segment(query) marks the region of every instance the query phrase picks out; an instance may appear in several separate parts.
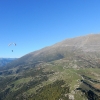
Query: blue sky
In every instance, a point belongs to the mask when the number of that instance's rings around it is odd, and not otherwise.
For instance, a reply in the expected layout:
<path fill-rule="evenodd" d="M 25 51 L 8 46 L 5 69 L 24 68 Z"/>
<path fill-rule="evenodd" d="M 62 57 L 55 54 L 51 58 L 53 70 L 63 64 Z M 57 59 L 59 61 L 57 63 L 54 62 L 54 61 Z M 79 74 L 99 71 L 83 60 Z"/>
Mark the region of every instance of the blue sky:
<path fill-rule="evenodd" d="M 9 58 L 16 57 L 20 57 L 24 55 L 33 51 L 38 50 L 47 46 L 50 46 L 56 43 L 66 39 L 88 34 L 93 33 L 100 33 L 100 0 L 0 0 L 0 57 L 11 57 Z M 13 46 L 8 47 L 8 44 L 12 42 L 16 42 L 17 46 L 11 45 Z M 13 48 L 14 52 L 10 52 Z"/>

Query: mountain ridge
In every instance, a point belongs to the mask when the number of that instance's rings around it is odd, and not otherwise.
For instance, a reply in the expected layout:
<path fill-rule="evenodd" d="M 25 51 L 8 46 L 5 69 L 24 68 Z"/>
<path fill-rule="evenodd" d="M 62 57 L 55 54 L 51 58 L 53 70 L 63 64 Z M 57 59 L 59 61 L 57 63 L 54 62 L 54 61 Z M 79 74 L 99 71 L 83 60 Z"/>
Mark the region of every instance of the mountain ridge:
<path fill-rule="evenodd" d="M 26 64 L 33 63 L 31 64 L 37 63 L 42 61 L 43 62 L 48 62 L 61 59 L 65 58 L 69 56 L 73 57 L 77 55 L 77 56 L 83 54 L 88 55 L 90 54 L 94 56 L 94 54 L 97 58 L 100 57 L 100 46 L 99 48 L 100 40 L 100 34 L 88 34 L 90 35 L 81 36 L 73 38 L 67 39 L 58 43 L 55 44 L 51 46 L 46 47 L 41 49 L 27 54 L 16 60 L 10 64 L 6 65 L 9 67 L 13 66 L 14 67 L 15 67 L 22 64 Z"/>

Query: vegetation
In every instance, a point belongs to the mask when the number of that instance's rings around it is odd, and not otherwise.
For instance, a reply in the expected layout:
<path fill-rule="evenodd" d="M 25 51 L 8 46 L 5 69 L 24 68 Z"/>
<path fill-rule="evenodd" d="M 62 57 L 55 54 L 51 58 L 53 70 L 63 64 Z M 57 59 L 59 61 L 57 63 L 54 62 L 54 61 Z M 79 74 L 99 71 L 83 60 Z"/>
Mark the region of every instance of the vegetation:
<path fill-rule="evenodd" d="M 15 68 L 15 67 L 11 69 L 6 70 L 2 70 L 2 74 L 0 76 L 0 100 L 69 100 L 69 99 L 71 95 L 74 99 L 72 100 L 86 100 L 86 99 L 91 97 L 90 93 L 91 94 L 96 94 L 91 98 L 96 98 L 92 100 L 99 100 L 99 91 L 95 91 L 99 88 L 100 82 L 99 83 L 100 69 L 98 68 L 81 68 L 77 67 L 78 62 L 76 61 L 67 61 L 66 59 L 63 59 L 55 61 L 42 63 L 40 63 L 35 65 L 29 64 L 31 65 L 22 65 Z M 84 67 L 84 64 L 83 65 Z"/>
<path fill-rule="evenodd" d="M 61 99 L 66 100 L 70 100 L 67 98 L 69 97 L 64 95 L 69 93 L 69 87 L 67 86 L 65 87 L 61 86 L 65 84 L 66 83 L 62 80 L 58 81 L 60 80 L 58 80 L 56 81 L 52 84 L 50 84 L 42 88 L 38 89 L 36 94 L 34 94 L 32 99 L 30 100 L 57 100 Z"/>

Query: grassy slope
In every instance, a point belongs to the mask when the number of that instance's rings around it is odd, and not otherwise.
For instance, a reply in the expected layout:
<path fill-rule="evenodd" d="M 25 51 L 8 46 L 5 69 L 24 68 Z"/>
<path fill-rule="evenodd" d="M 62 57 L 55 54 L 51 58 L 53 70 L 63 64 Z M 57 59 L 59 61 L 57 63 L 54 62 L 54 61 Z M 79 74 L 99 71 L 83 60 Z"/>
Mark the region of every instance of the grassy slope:
<path fill-rule="evenodd" d="M 36 93 L 39 94 L 36 91 L 42 87 L 44 87 L 50 84 L 51 84 L 57 80 L 64 80 L 65 82 L 66 83 L 62 85 L 65 87 L 67 86 L 71 87 L 69 89 L 70 94 L 73 94 L 75 98 L 75 100 L 81 100 L 79 99 L 84 100 L 84 99 L 86 100 L 86 97 L 79 91 L 74 92 L 75 88 L 76 88 L 80 85 L 80 81 L 78 81 L 82 79 L 81 74 L 83 74 L 92 78 L 96 79 L 98 74 L 98 79 L 100 74 L 100 69 L 88 68 L 82 69 L 84 68 L 77 69 L 71 68 L 67 68 L 60 65 L 59 66 L 57 65 L 47 64 L 46 66 L 46 63 L 44 67 L 44 65 L 40 65 L 44 68 L 39 67 L 36 69 L 32 69 L 27 71 L 23 74 L 21 73 L 22 76 L 17 79 L 14 78 L 19 76 L 21 75 L 12 76 L 14 75 L 9 75 L 8 78 L 1 76 L 1 80 L 5 78 L 6 79 L 5 81 L 6 85 L 3 84 L 5 83 L 0 83 L 4 85 L 1 88 L 0 90 L 2 91 L 2 89 L 4 89 L 3 93 L 4 92 L 8 90 L 8 94 L 6 96 L 8 97 L 5 99 L 0 99 L 3 100 L 7 100 L 7 98 L 9 98 L 12 93 L 15 93 L 16 94 L 15 97 L 21 97 L 23 95 L 30 98 L 31 99 L 30 100 L 34 97 L 32 95 Z M 21 92 L 18 93 L 19 90 L 23 92 L 19 93 Z M 13 80 L 8 82 L 8 79 L 11 80 Z M 29 99 L 25 99 L 28 100 L 29 100 Z M 46 78 L 48 79 L 45 79 Z"/>

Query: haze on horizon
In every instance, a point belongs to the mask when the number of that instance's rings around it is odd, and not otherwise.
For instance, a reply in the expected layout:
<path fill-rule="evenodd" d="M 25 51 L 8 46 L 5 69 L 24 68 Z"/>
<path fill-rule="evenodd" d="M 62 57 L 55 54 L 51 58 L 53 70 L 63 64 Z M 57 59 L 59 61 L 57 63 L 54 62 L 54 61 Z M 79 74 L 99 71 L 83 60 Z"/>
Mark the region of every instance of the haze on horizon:
<path fill-rule="evenodd" d="M 97 1 L 91 0 L 76 0 L 49 0 L 16 0 L 18 1 L 13 0 L 7 1 L 9 0 L 4 0 L 0 1 L 0 28 L 1 26 L 0 33 L 0 48 L 1 46 L 0 53 L 0 58 L 3 57 L 9 58 L 7 57 L 13 58 L 20 57 L 26 54 L 40 49 L 44 47 L 49 46 L 66 39 L 84 35 L 89 34 L 93 34 L 98 33 L 99 35 L 100 30 L 99 25 L 100 27 L 100 17 L 99 19 L 100 13 L 100 8 L 99 3 L 100 5 L 100 0 L 95 0 Z M 8 47 L 8 44 L 14 42 L 18 45 L 16 46 L 17 47 L 13 46 Z M 13 52 L 10 50 L 14 50 Z"/>

